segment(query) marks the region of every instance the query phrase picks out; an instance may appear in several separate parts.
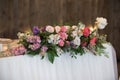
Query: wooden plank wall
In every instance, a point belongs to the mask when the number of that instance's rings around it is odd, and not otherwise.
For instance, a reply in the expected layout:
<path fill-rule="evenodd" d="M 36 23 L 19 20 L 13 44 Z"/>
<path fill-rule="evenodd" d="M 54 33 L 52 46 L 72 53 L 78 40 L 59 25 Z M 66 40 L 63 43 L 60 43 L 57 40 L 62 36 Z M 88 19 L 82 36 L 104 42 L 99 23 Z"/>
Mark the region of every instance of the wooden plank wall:
<path fill-rule="evenodd" d="M 4 25 L 5 30 L 10 31 L 10 32 L 7 33 L 12 34 L 10 35 L 4 35 L 7 34 L 6 32 L 2 30 L 2 35 L 0 36 L 6 37 L 10 37 L 14 38 L 16 36 L 11 36 L 14 32 L 12 32 L 14 28 L 16 32 L 20 30 L 24 30 L 22 29 L 30 26 L 39 25 L 41 26 L 49 24 L 54 24 L 71 23 L 75 23 L 75 24 L 80 20 L 87 24 L 89 24 L 94 21 L 97 16 L 99 16 L 99 14 L 101 14 L 102 9 L 104 4 L 103 0 L 97 1 L 99 0 L 80 0 L 82 1 L 76 0 L 0 0 L 0 27 L 1 29 Z M 104 10 L 103 14 L 107 15 L 106 14 L 107 10 Z M 8 28 L 8 26 L 11 30 L 11 32 Z M 100 16 L 104 16 L 102 15 L 100 15 Z"/>
<path fill-rule="evenodd" d="M 104 33 L 108 34 L 108 41 L 110 41 L 112 43 L 116 50 L 118 59 L 120 58 L 120 52 L 119 47 L 120 49 L 120 42 L 119 44 L 120 38 L 120 0 L 0 0 L 0 37 L 15 38 L 18 31 L 25 31 L 26 29 L 30 29 L 31 27 L 35 25 L 44 26 L 48 24 L 53 25 L 57 24 L 70 23 L 75 24 L 80 20 L 86 24 L 88 25 L 94 22 L 96 17 L 101 16 L 105 17 L 107 18 L 109 23 L 105 30 L 99 32 L 101 33 L 105 32 Z"/>

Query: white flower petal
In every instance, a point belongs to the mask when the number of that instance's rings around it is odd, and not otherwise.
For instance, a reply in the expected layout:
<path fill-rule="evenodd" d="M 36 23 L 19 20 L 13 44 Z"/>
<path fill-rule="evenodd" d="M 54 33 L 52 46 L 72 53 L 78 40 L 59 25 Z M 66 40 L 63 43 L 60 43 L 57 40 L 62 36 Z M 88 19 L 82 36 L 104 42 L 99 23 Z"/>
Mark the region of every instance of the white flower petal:
<path fill-rule="evenodd" d="M 102 17 L 97 17 L 99 18 L 96 18 L 97 25 L 99 29 L 104 29 L 105 27 L 108 23 L 107 24 L 107 19 Z"/>

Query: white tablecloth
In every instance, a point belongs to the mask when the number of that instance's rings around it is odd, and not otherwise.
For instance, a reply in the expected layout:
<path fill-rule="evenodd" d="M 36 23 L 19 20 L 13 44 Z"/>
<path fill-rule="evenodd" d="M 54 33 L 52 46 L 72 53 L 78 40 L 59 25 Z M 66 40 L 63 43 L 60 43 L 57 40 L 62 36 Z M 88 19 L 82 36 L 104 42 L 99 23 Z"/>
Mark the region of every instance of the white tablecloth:
<path fill-rule="evenodd" d="M 61 55 L 61 56 L 57 58 L 56 57 L 54 62 L 52 65 L 46 58 L 43 60 L 42 61 L 39 55 L 37 55 L 33 57 L 26 55 L 12 57 L 2 58 L 0 60 L 0 80 L 118 80 L 116 61 L 116 56 L 113 48 L 109 45 L 104 45 L 107 47 L 106 51 L 108 52 L 109 58 L 107 58 L 103 56 L 96 56 L 89 52 L 86 54 L 82 56 L 77 55 L 77 59 L 71 58 L 69 55 L 69 53 Z"/>

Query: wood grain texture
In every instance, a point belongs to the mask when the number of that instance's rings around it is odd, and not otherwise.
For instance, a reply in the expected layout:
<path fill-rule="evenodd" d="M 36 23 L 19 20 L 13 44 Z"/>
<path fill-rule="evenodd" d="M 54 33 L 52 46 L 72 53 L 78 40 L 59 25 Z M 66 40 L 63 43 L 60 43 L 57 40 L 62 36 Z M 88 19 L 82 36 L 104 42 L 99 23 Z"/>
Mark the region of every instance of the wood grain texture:
<path fill-rule="evenodd" d="M 106 17 L 108 20 L 108 26 L 104 29 L 106 30 L 100 31 L 101 35 L 102 33 L 106 33 L 108 36 L 108 41 L 110 41 L 112 43 L 116 50 L 118 59 L 120 60 L 120 52 L 119 47 L 120 49 L 120 42 L 119 44 L 120 38 L 120 0 L 0 0 L 0 37 L 15 38 L 16 38 L 16 36 L 17 32 L 32 28 L 32 26 L 36 25 L 43 26 L 48 25 L 63 24 L 67 23 L 76 24 L 79 20 L 88 25 L 93 23 L 94 22 L 96 17 L 101 16 Z"/>

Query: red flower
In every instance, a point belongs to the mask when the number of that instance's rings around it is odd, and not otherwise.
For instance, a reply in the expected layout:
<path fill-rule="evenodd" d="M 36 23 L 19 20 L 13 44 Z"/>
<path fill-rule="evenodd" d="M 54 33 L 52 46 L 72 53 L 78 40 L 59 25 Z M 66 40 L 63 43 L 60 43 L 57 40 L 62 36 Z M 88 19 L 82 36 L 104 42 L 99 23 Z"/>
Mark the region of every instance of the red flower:
<path fill-rule="evenodd" d="M 86 37 L 88 37 L 90 34 L 90 29 L 87 27 L 85 27 L 83 31 L 83 35 Z"/>
<path fill-rule="evenodd" d="M 93 37 L 90 41 L 90 45 L 94 46 L 95 44 L 96 46 L 96 39 L 97 41 L 96 37 Z"/>

